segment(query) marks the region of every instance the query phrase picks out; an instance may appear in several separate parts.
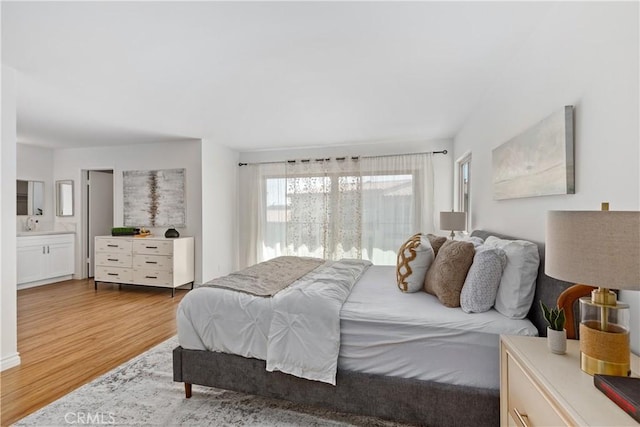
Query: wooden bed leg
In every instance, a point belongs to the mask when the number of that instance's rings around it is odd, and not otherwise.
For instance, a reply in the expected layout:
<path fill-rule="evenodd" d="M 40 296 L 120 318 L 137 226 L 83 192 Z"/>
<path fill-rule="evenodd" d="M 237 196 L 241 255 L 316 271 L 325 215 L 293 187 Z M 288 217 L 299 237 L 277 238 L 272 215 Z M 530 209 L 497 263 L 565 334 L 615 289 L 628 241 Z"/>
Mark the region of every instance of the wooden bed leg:
<path fill-rule="evenodd" d="M 191 398 L 192 394 L 192 384 L 188 383 L 184 383 L 185 387 L 185 394 L 186 398 Z"/>

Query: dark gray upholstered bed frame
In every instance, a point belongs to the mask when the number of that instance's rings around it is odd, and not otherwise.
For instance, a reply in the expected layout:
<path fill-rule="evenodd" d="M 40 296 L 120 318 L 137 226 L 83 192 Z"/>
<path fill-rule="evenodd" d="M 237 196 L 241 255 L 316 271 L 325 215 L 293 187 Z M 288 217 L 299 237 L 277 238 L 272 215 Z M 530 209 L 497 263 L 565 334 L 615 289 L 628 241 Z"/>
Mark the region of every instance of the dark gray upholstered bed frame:
<path fill-rule="evenodd" d="M 435 382 L 359 373 L 339 370 L 337 376 L 336 386 L 302 379 L 278 372 L 266 372 L 265 361 L 228 354 L 198 350 L 188 350 L 178 347 L 173 350 L 174 382 L 184 382 L 186 395 L 190 397 L 192 384 L 214 387 L 274 398 L 279 398 L 297 403 L 320 406 L 339 411 L 367 415 L 409 423 L 434 426 L 467 425 L 482 426 L 499 425 L 499 390 L 443 384 Z M 548 305 L 555 305 L 558 295 L 572 284 L 553 279 L 544 274 L 544 247 L 539 244 L 541 261 L 534 300 L 528 317 L 537 328 L 541 336 L 546 335 L 546 326 L 538 303 L 541 299 Z M 471 234 L 485 239 L 491 235 L 504 238 L 514 238 L 496 233 L 478 230 Z"/>

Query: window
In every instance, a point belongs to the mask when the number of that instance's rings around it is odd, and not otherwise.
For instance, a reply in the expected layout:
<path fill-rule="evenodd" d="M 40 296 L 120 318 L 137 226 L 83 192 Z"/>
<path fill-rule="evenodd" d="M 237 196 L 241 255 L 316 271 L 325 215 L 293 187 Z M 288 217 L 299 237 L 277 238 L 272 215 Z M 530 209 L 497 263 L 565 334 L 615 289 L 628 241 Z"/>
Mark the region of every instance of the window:
<path fill-rule="evenodd" d="M 355 258 L 369 260 L 377 264 L 395 265 L 397 249 L 402 242 L 415 231 L 414 180 L 413 174 L 381 174 L 357 176 L 336 174 L 328 176 L 266 177 L 266 217 L 264 235 L 264 257 L 267 259 L 282 255 L 310 256 L 324 258 Z"/>
<path fill-rule="evenodd" d="M 291 162 L 251 165 L 241 169 L 240 223 L 241 259 L 247 265 L 284 255 L 310 256 L 328 259 L 353 258 L 369 260 L 378 265 L 395 265 L 397 249 L 410 236 L 418 232 L 433 233 L 433 170 L 431 154 L 371 157 L 367 158 L 314 159 Z"/>
<path fill-rule="evenodd" d="M 416 212 L 415 203 L 416 181 L 413 174 L 403 173 L 395 174 L 382 174 L 363 176 L 362 195 L 363 204 L 362 209 L 362 258 L 369 260 L 378 265 L 392 265 L 396 264 L 397 251 L 401 244 L 410 236 L 416 232 Z"/>
<path fill-rule="evenodd" d="M 458 200 L 457 199 L 458 207 L 458 211 L 466 213 L 466 229 L 468 232 L 471 228 L 471 207 L 470 203 L 471 175 L 471 154 L 469 151 L 457 161 L 458 169 L 457 168 L 458 186 L 457 190 Z"/>

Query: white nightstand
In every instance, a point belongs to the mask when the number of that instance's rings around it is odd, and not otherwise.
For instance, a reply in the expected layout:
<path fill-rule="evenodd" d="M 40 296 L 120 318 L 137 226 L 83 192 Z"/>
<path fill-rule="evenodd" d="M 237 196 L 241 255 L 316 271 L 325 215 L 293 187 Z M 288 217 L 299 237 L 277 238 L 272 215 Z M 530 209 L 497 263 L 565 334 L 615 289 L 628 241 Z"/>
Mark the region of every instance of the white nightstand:
<path fill-rule="evenodd" d="M 546 338 L 502 335 L 501 340 L 500 417 L 502 426 L 638 426 L 635 420 L 626 413 L 594 386 L 593 377 L 583 372 L 580 368 L 579 340 L 567 340 L 567 353 L 563 355 L 552 354 L 547 347 Z M 634 376 L 638 376 L 638 357 L 632 355 L 631 365 Z"/>

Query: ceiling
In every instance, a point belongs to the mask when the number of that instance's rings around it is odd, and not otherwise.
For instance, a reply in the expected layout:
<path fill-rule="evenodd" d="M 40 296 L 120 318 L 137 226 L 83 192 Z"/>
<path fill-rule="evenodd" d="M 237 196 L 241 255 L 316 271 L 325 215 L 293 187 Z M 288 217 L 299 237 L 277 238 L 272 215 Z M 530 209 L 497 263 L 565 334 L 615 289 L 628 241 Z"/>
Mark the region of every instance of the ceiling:
<path fill-rule="evenodd" d="M 7 2 L 2 1 L 2 63 L 17 70 L 18 94 L 18 141 L 48 147 L 80 147 L 206 138 L 240 151 L 385 141 L 453 138 L 525 40 L 554 5 L 550 2 Z"/>

